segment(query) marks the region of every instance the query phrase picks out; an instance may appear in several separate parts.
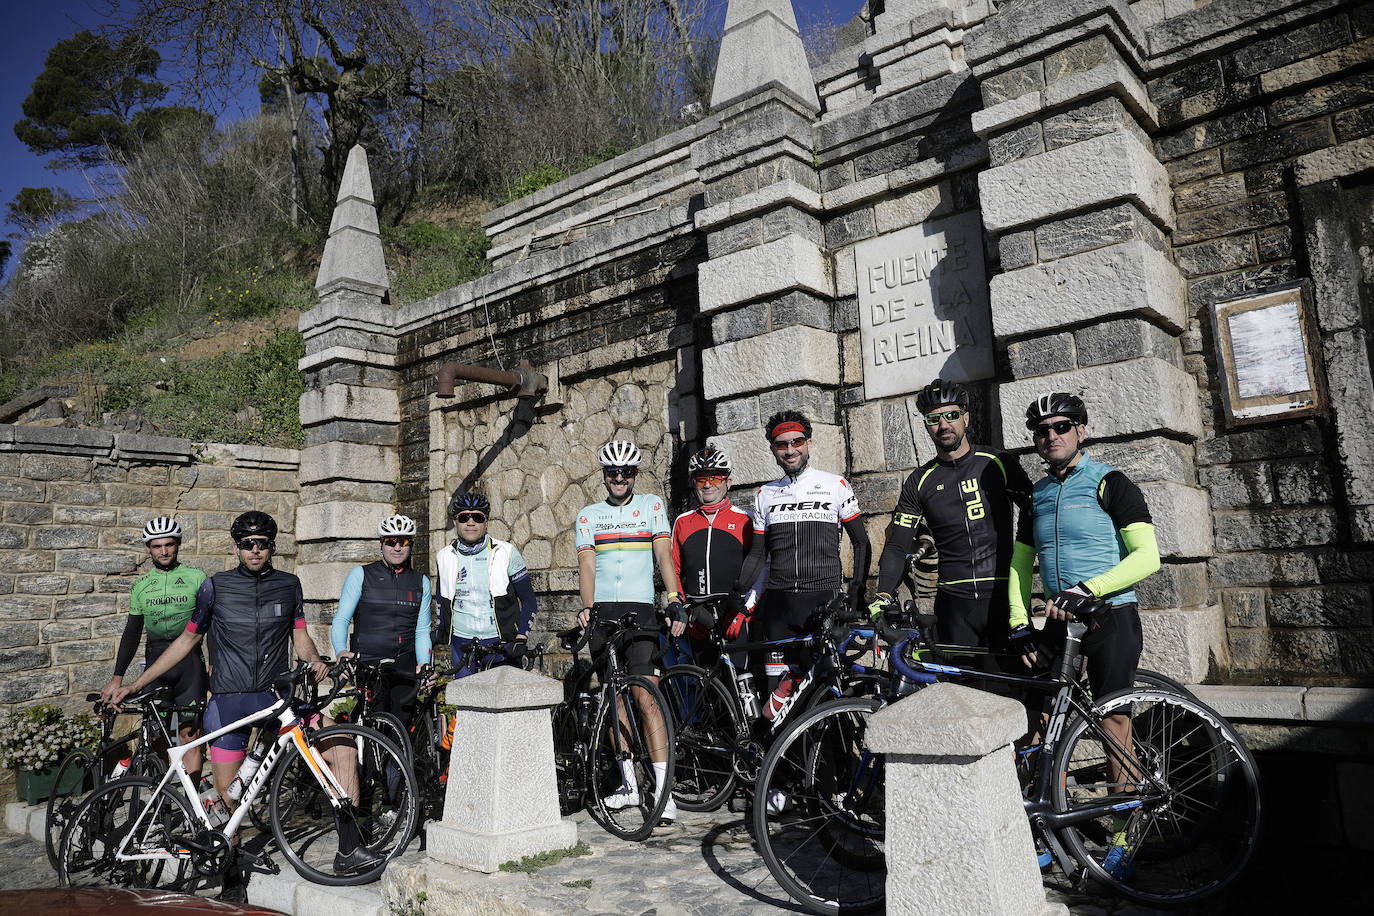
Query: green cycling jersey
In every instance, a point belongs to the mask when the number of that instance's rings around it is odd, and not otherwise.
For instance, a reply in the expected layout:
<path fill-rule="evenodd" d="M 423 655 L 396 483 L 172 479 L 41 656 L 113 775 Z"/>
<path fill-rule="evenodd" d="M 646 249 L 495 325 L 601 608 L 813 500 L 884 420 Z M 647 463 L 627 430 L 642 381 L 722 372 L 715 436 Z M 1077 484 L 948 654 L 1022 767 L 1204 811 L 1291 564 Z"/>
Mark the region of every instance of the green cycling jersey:
<path fill-rule="evenodd" d="M 144 625 L 150 641 L 168 642 L 177 638 L 185 628 L 195 606 L 195 596 L 206 575 L 201 570 L 181 564 L 169 570 L 151 569 L 135 582 L 130 596 L 130 615 L 144 617 Z"/>

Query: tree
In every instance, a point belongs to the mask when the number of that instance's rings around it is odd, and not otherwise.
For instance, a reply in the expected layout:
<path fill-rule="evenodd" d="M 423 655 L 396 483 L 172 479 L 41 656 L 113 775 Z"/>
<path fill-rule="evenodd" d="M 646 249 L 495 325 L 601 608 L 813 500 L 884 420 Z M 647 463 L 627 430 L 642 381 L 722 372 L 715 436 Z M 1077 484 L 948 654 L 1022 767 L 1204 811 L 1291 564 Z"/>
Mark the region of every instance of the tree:
<path fill-rule="evenodd" d="M 34 233 L 43 225 L 60 216 L 75 210 L 77 205 L 73 196 L 65 190 L 46 187 L 35 188 L 25 187 L 20 190 L 14 199 L 7 205 L 8 221 L 18 226 L 28 233 Z"/>
<path fill-rule="evenodd" d="M 56 44 L 47 55 L 44 69 L 36 78 L 22 107 L 25 117 L 14 125 L 15 135 L 31 150 L 39 155 L 56 154 L 61 164 L 91 166 L 105 164 L 111 151 L 126 151 L 138 142 L 149 139 L 173 121 L 208 116 L 185 107 L 157 108 L 169 88 L 155 79 L 162 58 L 152 46 L 136 35 L 126 35 L 113 45 L 105 36 L 83 31 Z"/>

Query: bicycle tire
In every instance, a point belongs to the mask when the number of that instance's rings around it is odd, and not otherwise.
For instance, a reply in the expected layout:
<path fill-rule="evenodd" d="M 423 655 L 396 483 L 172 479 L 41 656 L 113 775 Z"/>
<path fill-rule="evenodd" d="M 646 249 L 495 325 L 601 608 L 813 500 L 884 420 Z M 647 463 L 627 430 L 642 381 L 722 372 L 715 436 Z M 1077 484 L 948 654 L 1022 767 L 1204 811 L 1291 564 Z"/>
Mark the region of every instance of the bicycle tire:
<path fill-rule="evenodd" d="M 408 765 L 413 763 L 413 750 L 411 746 L 409 732 L 398 717 L 388 712 L 369 712 L 365 718 L 359 724 L 372 728 L 393 741 L 402 752 Z"/>
<path fill-rule="evenodd" d="M 57 769 L 53 783 L 54 788 L 61 786 L 72 770 L 78 768 L 84 771 L 82 782 L 76 787 L 74 796 L 58 795 L 55 790 L 48 800 L 45 813 L 45 849 L 50 864 L 56 872 L 59 865 L 58 853 L 63 829 L 82 802 L 100 783 L 100 761 L 94 749 L 83 747 L 72 750 L 64 756 Z"/>
<path fill-rule="evenodd" d="M 687 811 L 706 812 L 716 810 L 728 800 L 737 780 L 737 745 L 741 727 L 740 714 L 723 684 L 707 670 L 693 665 L 676 665 L 666 669 L 658 685 L 672 714 L 675 737 L 673 746 L 674 760 L 673 798 L 678 806 Z"/>
<path fill-rule="evenodd" d="M 552 727 L 556 777 L 561 816 L 570 816 L 583 809 L 584 805 L 586 780 L 585 775 L 586 746 L 579 733 L 576 710 L 570 702 L 565 701 L 552 710 Z"/>
<path fill-rule="evenodd" d="M 124 887 L 186 890 L 198 879 L 189 854 L 176 842 L 202 829 L 203 824 L 183 795 L 147 777 L 124 777 L 106 783 L 87 797 L 65 825 L 59 847 L 58 878 L 61 887 L 113 885 Z M 145 852 L 156 851 L 168 854 L 164 859 L 117 862 L 115 852 L 136 824 L 141 832 L 137 845 Z M 144 808 L 157 805 L 151 815 L 143 815 Z"/>
<path fill-rule="evenodd" d="M 1137 668 L 1133 686 L 1137 688 L 1161 690 L 1196 700 L 1198 698 L 1180 682 L 1159 672 L 1149 669 Z"/>
<path fill-rule="evenodd" d="M 603 702 L 597 711 L 589 744 L 587 771 L 588 809 L 593 819 L 606 830 L 621 839 L 639 841 L 648 837 L 656 826 L 671 796 L 671 790 L 664 792 L 655 783 L 650 748 L 650 738 L 636 691 L 642 691 L 659 711 L 666 750 L 665 784 L 671 788 L 673 780 L 673 726 L 671 712 L 659 689 L 643 676 L 631 676 L 624 679 L 623 685 L 612 685 L 610 702 Z M 606 799 L 618 791 L 624 783 L 622 761 L 629 763 L 635 780 L 639 803 L 617 808 L 609 807 Z M 626 727 L 612 730 L 608 721 L 618 706 L 625 710 Z M 655 788 L 650 806 L 645 796 L 651 786 Z"/>
<path fill-rule="evenodd" d="M 356 797 L 336 811 L 298 746 L 292 743 L 273 768 L 269 800 L 271 825 L 277 845 L 299 875 L 313 882 L 333 886 L 360 885 L 378 879 L 389 860 L 402 852 L 418 828 L 418 795 L 412 770 L 404 762 L 403 752 L 377 730 L 353 724 L 339 724 L 305 735 L 308 747 L 333 767 L 354 766 L 357 783 Z M 334 863 L 340 825 L 345 818 L 356 825 L 365 846 L 380 858 L 374 867 L 354 873 L 338 869 Z M 389 783 L 394 766 L 401 782 L 398 792 Z M 335 778 L 347 785 L 346 777 L 337 773 Z"/>
<path fill-rule="evenodd" d="M 1087 804 L 1099 804 L 1116 786 L 1107 781 L 1106 764 L 1110 746 L 1098 721 L 1102 715 L 1130 714 L 1132 718 L 1132 744 L 1146 783 L 1143 792 L 1121 792 L 1122 800 L 1143 802 L 1125 817 L 1103 816 L 1058 830 L 1068 852 L 1096 879 L 1132 901 L 1159 906 L 1183 906 L 1197 903 L 1221 892 L 1234 883 L 1251 859 L 1260 831 L 1261 799 L 1258 770 L 1242 739 L 1221 716 L 1201 702 L 1169 691 L 1127 688 L 1095 703 L 1092 717 L 1073 716 L 1056 751 L 1052 781 L 1054 810 L 1062 813 Z M 1105 863 L 1115 833 L 1124 833 L 1133 852 L 1123 870 L 1110 869 Z M 1138 797 L 1163 793 L 1158 802 Z"/>
<path fill-rule="evenodd" d="M 413 759 L 413 768 L 422 805 L 421 812 L 422 819 L 441 819 L 446 793 L 445 773 L 448 765 L 448 754 L 442 747 L 433 716 L 427 713 L 420 718 L 411 735 Z"/>
<path fill-rule="evenodd" d="M 886 869 L 884 851 L 884 778 L 882 757 L 864 749 L 863 736 L 868 717 L 884 705 L 875 697 L 839 698 L 811 708 L 784 729 L 771 746 L 759 773 L 751 816 L 756 844 L 772 876 L 791 898 L 810 912 L 827 916 L 842 913 L 866 913 L 881 910 L 885 900 Z"/>

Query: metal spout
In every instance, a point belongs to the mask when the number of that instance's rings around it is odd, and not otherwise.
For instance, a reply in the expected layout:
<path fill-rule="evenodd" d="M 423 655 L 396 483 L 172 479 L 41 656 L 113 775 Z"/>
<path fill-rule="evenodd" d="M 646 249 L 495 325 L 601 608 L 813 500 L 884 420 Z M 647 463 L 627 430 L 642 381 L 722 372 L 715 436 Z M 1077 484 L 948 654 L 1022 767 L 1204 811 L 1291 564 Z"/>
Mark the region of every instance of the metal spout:
<path fill-rule="evenodd" d="M 436 397 L 447 399 L 455 396 L 455 381 L 459 379 L 493 384 L 512 389 L 510 393 L 519 398 L 534 398 L 546 393 L 549 381 L 543 374 L 535 370 L 529 360 L 522 360 L 514 370 L 501 370 L 455 362 L 446 362 L 439 367 L 436 373 Z"/>

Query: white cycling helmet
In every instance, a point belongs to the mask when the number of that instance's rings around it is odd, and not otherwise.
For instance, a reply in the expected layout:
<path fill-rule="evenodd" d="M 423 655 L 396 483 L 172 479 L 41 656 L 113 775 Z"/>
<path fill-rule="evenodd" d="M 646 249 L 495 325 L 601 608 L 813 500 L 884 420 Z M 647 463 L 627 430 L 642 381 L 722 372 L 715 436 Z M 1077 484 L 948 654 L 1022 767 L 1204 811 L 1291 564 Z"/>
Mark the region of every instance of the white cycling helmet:
<path fill-rule="evenodd" d="M 415 536 L 417 528 L 413 519 L 403 515 L 394 515 L 387 518 L 380 523 L 378 531 L 378 537 L 383 538 L 395 536 L 411 537 Z"/>
<path fill-rule="evenodd" d="M 717 447 L 708 445 L 707 447 L 692 455 L 688 462 L 688 475 L 704 474 L 702 475 L 719 474 L 729 477 L 731 473 L 731 464 L 728 455 Z"/>
<path fill-rule="evenodd" d="M 638 467 L 641 461 L 641 453 L 637 446 L 632 442 L 625 440 L 612 440 L 604 445 L 600 451 L 599 456 L 600 464 L 604 467 Z"/>
<path fill-rule="evenodd" d="M 145 524 L 142 533 L 142 540 L 145 545 L 154 540 L 171 537 L 180 541 L 183 537 L 183 532 L 179 523 L 174 517 L 160 516 L 152 519 Z"/>

